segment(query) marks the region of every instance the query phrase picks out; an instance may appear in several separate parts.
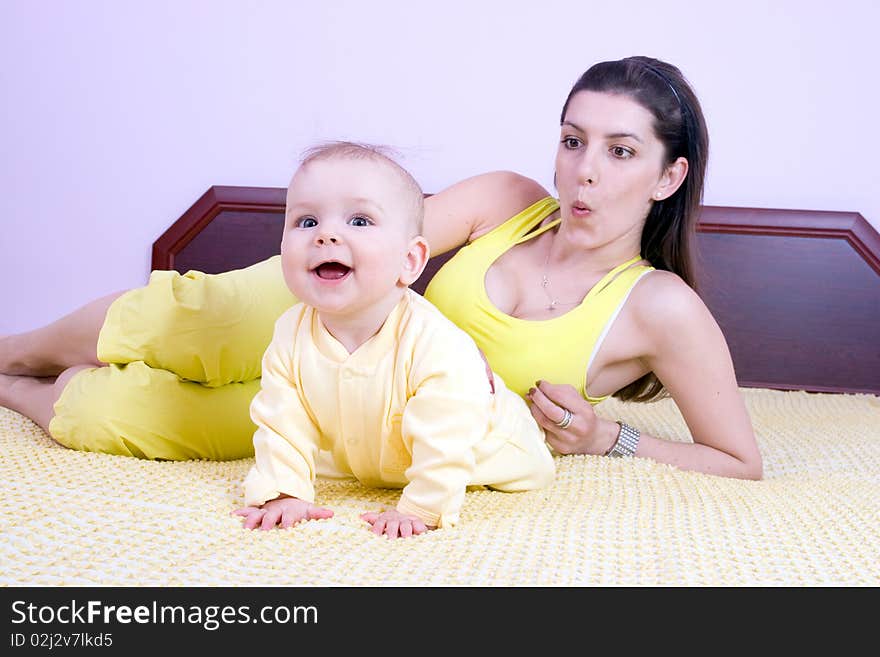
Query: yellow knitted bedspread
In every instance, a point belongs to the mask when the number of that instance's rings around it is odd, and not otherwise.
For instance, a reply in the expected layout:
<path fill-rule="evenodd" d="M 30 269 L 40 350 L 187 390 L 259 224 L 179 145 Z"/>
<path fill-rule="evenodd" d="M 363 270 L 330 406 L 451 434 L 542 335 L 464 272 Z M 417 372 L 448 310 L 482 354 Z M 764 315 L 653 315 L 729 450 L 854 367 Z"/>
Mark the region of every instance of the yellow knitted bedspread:
<path fill-rule="evenodd" d="M 230 512 L 242 504 L 241 483 L 253 459 L 230 462 L 158 462 L 70 451 L 57 445 L 32 423 L 14 412 L 0 408 L 0 480 L 3 486 L 0 546 L 0 585 L 171 586 L 532 586 L 653 585 L 878 586 L 880 575 L 880 398 L 869 395 L 840 395 L 743 389 L 764 458 L 766 479 L 755 483 L 685 472 L 647 460 L 575 456 L 557 457 L 558 477 L 552 487 L 536 492 L 510 494 L 485 490 L 468 491 L 459 526 L 395 542 L 372 535 L 358 514 L 396 502 L 399 491 L 368 489 L 355 482 L 318 481 L 318 501 L 336 511 L 333 519 L 306 523 L 287 530 L 247 531 Z M 689 439 L 683 420 L 670 399 L 641 406 L 608 400 L 596 408 L 602 417 L 621 418 L 649 433 L 677 440 Z"/>

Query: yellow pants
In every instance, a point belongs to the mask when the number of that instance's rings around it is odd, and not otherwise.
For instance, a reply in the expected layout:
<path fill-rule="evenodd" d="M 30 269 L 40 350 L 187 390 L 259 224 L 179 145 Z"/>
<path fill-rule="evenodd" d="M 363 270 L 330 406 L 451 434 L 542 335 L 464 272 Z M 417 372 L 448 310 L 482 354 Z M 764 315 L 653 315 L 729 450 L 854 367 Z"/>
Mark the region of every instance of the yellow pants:
<path fill-rule="evenodd" d="M 154 271 L 147 286 L 127 292 L 111 305 L 98 340 L 98 358 L 110 366 L 81 371 L 71 379 L 56 404 L 49 432 L 58 442 L 74 449 L 161 459 L 233 459 L 252 455 L 254 426 L 249 417 L 249 403 L 259 387 L 262 354 L 271 340 L 275 319 L 296 302 L 284 283 L 279 255 L 250 267 L 215 275 Z"/>

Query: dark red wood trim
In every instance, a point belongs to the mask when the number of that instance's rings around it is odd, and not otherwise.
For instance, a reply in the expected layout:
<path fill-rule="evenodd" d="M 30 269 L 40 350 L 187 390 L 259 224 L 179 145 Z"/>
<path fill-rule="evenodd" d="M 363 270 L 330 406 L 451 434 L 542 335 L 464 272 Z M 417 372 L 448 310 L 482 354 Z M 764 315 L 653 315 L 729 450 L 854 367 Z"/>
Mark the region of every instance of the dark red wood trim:
<path fill-rule="evenodd" d="M 152 269 L 174 270 L 176 254 L 185 246 L 218 215 L 225 211 L 284 212 L 286 188 L 262 187 L 212 186 L 176 221 L 154 242 L 152 250 Z"/>
<path fill-rule="evenodd" d="M 799 237 L 837 238 L 846 240 L 880 276 L 880 234 L 871 227 L 861 214 L 853 212 L 790 210 L 728 207 L 724 206 L 703 206 L 697 228 L 698 232 L 767 235 L 781 235 Z"/>

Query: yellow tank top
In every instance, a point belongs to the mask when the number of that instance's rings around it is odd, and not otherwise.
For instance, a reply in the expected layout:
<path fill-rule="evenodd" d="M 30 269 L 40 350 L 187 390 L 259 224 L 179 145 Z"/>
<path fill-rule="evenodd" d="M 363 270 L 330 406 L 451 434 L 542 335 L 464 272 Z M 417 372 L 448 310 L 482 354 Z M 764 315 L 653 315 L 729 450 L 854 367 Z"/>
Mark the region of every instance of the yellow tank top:
<path fill-rule="evenodd" d="M 542 221 L 558 209 L 557 199 L 547 197 L 527 208 L 491 231 L 463 247 L 437 272 L 426 289 L 425 296 L 449 318 L 472 337 L 486 356 L 492 368 L 510 388 L 523 397 L 539 378 L 555 384 L 571 384 L 594 405 L 605 398 L 591 398 L 586 393 L 586 376 L 592 360 L 636 282 L 654 267 L 633 264 L 642 259 L 637 256 L 608 272 L 588 293 L 579 306 L 560 316 L 544 320 L 525 320 L 502 313 L 490 300 L 485 288 L 485 276 L 491 265 L 507 250 L 558 225 L 559 219 L 531 232 Z"/>

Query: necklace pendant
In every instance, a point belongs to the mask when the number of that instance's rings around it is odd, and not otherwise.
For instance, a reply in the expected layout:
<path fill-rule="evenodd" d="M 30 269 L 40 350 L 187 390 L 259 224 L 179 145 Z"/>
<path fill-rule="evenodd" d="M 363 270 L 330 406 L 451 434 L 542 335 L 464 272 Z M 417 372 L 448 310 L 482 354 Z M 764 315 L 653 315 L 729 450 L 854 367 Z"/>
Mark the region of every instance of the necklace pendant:
<path fill-rule="evenodd" d="M 547 310 L 552 311 L 554 311 L 556 306 L 558 302 L 556 299 L 552 299 L 550 303 L 547 308 Z"/>
<path fill-rule="evenodd" d="M 547 276 L 543 274 L 541 286 L 545 288 L 549 285 L 549 280 Z"/>

